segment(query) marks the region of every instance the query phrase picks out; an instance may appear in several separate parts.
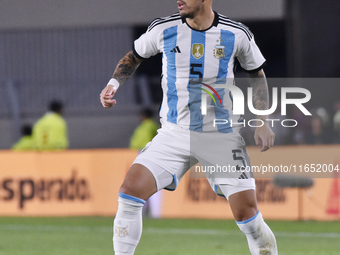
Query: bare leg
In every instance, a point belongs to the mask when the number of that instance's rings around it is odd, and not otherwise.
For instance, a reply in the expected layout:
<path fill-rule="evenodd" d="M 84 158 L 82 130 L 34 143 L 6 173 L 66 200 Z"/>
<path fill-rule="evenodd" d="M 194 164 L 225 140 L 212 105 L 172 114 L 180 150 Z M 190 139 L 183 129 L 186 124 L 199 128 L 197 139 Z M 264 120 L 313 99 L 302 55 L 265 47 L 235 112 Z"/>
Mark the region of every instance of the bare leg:
<path fill-rule="evenodd" d="M 152 195 L 157 192 L 156 182 L 153 175 L 145 166 L 138 164 L 133 164 L 130 168 L 126 175 L 122 185 L 120 188 L 119 192 L 132 196 L 145 200 L 146 200 Z"/>
<path fill-rule="evenodd" d="M 232 211 L 237 224 L 242 232 L 246 235 L 250 251 L 252 255 L 268 254 L 269 255 L 278 255 L 277 248 L 275 237 L 270 229 L 264 221 L 260 212 L 257 207 L 256 196 L 255 190 L 247 190 L 240 192 L 236 193 L 229 196 L 229 200 Z"/>
<path fill-rule="evenodd" d="M 230 206 L 233 214 L 236 221 L 243 221 L 255 216 L 258 211 L 258 209 L 256 199 L 256 195 L 255 190 L 250 189 L 252 190 L 247 190 L 230 195 L 228 201 L 229 199 Z"/>
<path fill-rule="evenodd" d="M 145 167 L 139 164 L 133 164 L 129 170 L 119 191 L 119 197 L 118 201 L 119 203 L 117 213 L 114 222 L 114 238 L 113 236 L 114 250 L 116 255 L 132 255 L 139 242 L 142 231 L 142 209 L 146 200 L 157 191 L 156 182 L 152 173 Z"/>

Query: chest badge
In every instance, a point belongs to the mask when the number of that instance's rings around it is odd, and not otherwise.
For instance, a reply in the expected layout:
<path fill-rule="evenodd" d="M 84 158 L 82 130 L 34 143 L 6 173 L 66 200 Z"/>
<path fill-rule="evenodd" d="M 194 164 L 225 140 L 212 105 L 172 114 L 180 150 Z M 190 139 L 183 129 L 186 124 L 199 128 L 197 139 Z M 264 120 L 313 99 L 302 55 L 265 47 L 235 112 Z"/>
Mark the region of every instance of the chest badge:
<path fill-rule="evenodd" d="M 201 58 L 203 56 L 204 52 L 204 48 L 203 44 L 193 44 L 192 47 L 192 55 L 197 59 Z"/>
<path fill-rule="evenodd" d="M 216 45 L 213 51 L 214 55 L 215 58 L 219 59 L 223 59 L 226 55 L 226 50 L 224 45 Z"/>

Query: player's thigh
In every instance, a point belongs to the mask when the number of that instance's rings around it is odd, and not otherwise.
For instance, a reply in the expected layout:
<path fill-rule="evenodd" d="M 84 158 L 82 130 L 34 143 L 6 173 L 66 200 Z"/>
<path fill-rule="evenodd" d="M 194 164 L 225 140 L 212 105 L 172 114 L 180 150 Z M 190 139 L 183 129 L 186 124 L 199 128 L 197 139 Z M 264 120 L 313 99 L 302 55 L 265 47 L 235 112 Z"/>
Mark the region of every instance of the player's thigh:
<path fill-rule="evenodd" d="M 229 203 L 233 214 L 236 221 L 244 221 L 251 218 L 252 217 L 258 212 L 258 209 L 256 201 L 256 194 L 255 190 L 251 189 L 247 190 L 235 193 L 229 196 Z"/>
<path fill-rule="evenodd" d="M 189 132 L 176 132 L 165 128 L 161 128 L 156 136 L 141 152 L 134 161 L 134 164 L 138 164 L 143 166 L 149 170 L 155 179 L 157 191 L 158 190 L 165 188 L 172 190 L 176 188 L 177 184 L 190 167 L 190 159 Z"/>
<path fill-rule="evenodd" d="M 255 181 L 252 173 L 249 159 L 243 138 L 237 133 L 222 134 L 220 133 L 209 133 L 207 134 L 199 134 L 196 138 L 195 155 L 197 155 L 202 168 L 213 190 L 219 195 L 225 196 L 229 201 L 233 213 L 236 220 L 241 221 L 252 217 L 258 212 L 255 193 Z M 198 146 L 201 142 L 202 146 Z"/>
<path fill-rule="evenodd" d="M 195 140 L 196 142 L 195 146 L 190 146 L 195 149 L 195 153 L 207 178 L 215 184 L 227 184 L 236 186 L 241 185 L 249 185 L 247 179 L 252 179 L 253 175 L 251 169 L 249 158 L 246 149 L 244 140 L 239 133 L 231 133 L 227 134 L 215 133 L 208 133 L 206 134 L 198 134 Z"/>
<path fill-rule="evenodd" d="M 152 173 L 145 166 L 138 164 L 133 164 L 130 168 L 125 177 L 122 185 L 119 192 L 129 195 L 140 198 L 146 200 L 157 191 L 156 181 Z"/>

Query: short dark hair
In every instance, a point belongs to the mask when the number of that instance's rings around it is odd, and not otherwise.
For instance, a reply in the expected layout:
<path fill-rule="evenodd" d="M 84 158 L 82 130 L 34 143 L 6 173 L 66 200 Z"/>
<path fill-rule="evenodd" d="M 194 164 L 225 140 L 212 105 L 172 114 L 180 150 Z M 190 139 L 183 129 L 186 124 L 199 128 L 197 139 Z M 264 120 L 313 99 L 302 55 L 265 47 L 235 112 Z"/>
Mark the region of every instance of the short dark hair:
<path fill-rule="evenodd" d="M 59 101 L 54 100 L 53 102 L 52 100 L 49 106 L 49 110 L 53 112 L 61 112 L 62 108 L 63 108 L 63 104 Z"/>
<path fill-rule="evenodd" d="M 143 108 L 141 111 L 141 115 L 145 116 L 147 118 L 152 118 L 153 116 L 153 111 L 149 108 Z"/>
<path fill-rule="evenodd" d="M 21 131 L 23 136 L 28 136 L 32 135 L 32 126 L 28 124 L 26 124 L 22 126 Z"/>

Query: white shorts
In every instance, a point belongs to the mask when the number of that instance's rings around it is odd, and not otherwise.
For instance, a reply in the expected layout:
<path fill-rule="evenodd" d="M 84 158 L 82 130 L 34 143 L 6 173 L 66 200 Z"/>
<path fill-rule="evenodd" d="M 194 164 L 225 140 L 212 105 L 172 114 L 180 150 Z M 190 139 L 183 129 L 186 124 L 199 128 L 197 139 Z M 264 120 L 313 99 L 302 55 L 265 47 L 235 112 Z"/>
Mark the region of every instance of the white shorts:
<path fill-rule="evenodd" d="M 133 164 L 141 164 L 150 170 L 155 178 L 158 190 L 165 188 L 165 189 L 172 190 L 176 189 L 178 183 L 184 175 L 191 167 L 195 165 L 194 169 L 204 174 L 208 180 L 213 190 L 219 195 L 223 195 L 228 198 L 231 194 L 245 190 L 251 189 L 255 189 L 255 181 L 251 172 L 243 171 L 246 168 L 251 169 L 248 155 L 245 147 L 245 143 L 239 132 L 228 133 L 202 132 L 189 131 L 169 122 L 162 122 L 162 128 L 158 129 L 158 133 L 150 143 L 148 143 L 135 160 Z M 199 161 L 200 166 L 196 165 Z"/>

